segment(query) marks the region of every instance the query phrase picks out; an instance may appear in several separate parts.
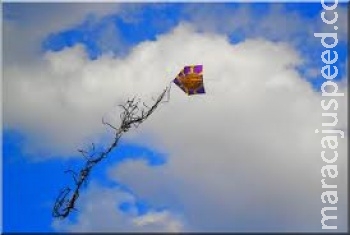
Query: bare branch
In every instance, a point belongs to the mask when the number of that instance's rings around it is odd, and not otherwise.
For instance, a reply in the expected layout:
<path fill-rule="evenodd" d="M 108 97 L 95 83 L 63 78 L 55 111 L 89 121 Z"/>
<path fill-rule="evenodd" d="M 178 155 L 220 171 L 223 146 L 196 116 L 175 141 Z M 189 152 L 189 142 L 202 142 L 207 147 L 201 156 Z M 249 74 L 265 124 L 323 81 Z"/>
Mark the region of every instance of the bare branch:
<path fill-rule="evenodd" d="M 54 204 L 52 215 L 55 217 L 63 219 L 70 215 L 72 210 L 76 210 L 75 204 L 79 196 L 80 189 L 83 184 L 86 185 L 88 177 L 94 167 L 101 161 L 108 156 L 108 154 L 116 148 L 120 139 L 125 132 L 129 131 L 132 126 L 136 128 L 148 118 L 156 109 L 160 103 L 167 102 L 169 101 L 169 95 L 170 87 L 166 87 L 166 89 L 159 95 L 157 99 L 153 98 L 154 102 L 152 106 L 147 106 L 143 101 L 140 105 L 141 100 L 134 97 L 132 99 L 128 99 L 123 105 L 119 105 L 123 110 L 120 115 L 121 123 L 119 129 L 107 122 L 106 123 L 102 117 L 102 123 L 108 126 L 115 131 L 115 136 L 111 144 L 104 150 L 100 152 L 96 152 L 95 144 L 92 142 L 92 150 L 86 151 L 81 149 L 77 150 L 85 157 L 86 161 L 84 166 L 78 174 L 72 170 L 65 171 L 65 173 L 72 173 L 75 184 L 75 187 L 73 191 L 68 187 L 64 188 L 59 194 Z M 167 100 L 163 100 L 167 92 L 168 94 Z"/>

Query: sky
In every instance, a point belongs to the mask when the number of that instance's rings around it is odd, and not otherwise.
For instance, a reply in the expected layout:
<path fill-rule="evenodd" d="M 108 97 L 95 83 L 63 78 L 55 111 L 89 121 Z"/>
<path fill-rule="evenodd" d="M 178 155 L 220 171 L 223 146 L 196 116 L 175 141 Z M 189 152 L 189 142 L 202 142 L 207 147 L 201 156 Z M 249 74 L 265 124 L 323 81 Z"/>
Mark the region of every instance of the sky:
<path fill-rule="evenodd" d="M 333 221 L 339 231 L 346 231 L 347 225 L 347 97 L 347 6 L 343 2 L 333 11 L 338 13 L 337 30 L 321 21 L 322 4 L 316 2 L 312 3 L 88 3 L 3 3 L 3 10 L 3 232 L 90 232 L 160 231 L 169 232 L 195 231 L 206 232 L 322 232 L 321 218 L 322 200 L 321 169 L 325 164 L 321 158 L 321 134 L 316 134 L 315 129 L 323 129 L 321 85 L 327 80 L 321 74 L 322 63 L 321 54 L 325 49 L 314 33 L 337 32 L 338 44 L 332 49 L 338 53 L 338 60 L 333 64 L 339 69 L 335 80 L 344 96 L 338 97 L 338 122 L 335 128 L 346 133 L 345 138 L 339 138 L 337 166 L 338 176 L 331 181 L 338 186 L 337 220 Z M 118 126 L 120 110 L 117 105 L 136 95 L 148 104 L 166 87 L 184 66 L 202 63 L 206 95 L 188 96 L 173 84 L 171 89 L 170 102 L 163 104 L 141 125 L 125 134 L 114 151 L 94 169 L 77 202 L 77 210 L 64 220 L 54 219 L 51 214 L 54 201 L 60 189 L 71 182 L 71 177 L 63 172 L 67 169 L 78 169 L 84 161 L 76 149 L 87 148 L 93 142 L 100 148 L 104 148 L 111 142 L 113 133 L 101 123 L 102 117 Z M 326 18 L 334 17 L 332 11 L 327 11 Z"/>

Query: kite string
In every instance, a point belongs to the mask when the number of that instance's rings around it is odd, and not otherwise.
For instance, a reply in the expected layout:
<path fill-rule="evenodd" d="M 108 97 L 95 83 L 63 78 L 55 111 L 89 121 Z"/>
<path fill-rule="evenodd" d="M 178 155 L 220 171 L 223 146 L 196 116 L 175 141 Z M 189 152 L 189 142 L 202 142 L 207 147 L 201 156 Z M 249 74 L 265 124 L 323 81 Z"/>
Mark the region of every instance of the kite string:
<path fill-rule="evenodd" d="M 166 103 L 170 101 L 170 94 L 171 88 L 173 81 L 172 79 L 169 83 L 169 85 L 167 85 L 164 91 L 165 93 L 166 91 L 166 99 L 161 101 L 160 103 Z"/>
<path fill-rule="evenodd" d="M 170 92 L 173 81 L 172 79 L 169 84 L 166 89 L 167 89 L 167 99 L 162 102 L 162 103 L 169 102 L 170 98 Z"/>
<path fill-rule="evenodd" d="M 150 107 L 149 107 L 143 103 L 146 109 L 139 109 L 139 100 L 135 101 L 135 97 L 132 99 L 127 101 L 124 105 L 120 105 L 124 110 L 121 114 L 121 123 L 119 129 L 104 120 L 105 113 L 102 118 L 102 123 L 110 127 L 116 131 L 114 139 L 108 148 L 99 152 L 95 151 L 95 146 L 92 142 L 93 149 L 89 155 L 90 150 L 78 150 L 87 160 L 84 167 L 80 171 L 80 173 L 70 170 L 65 171 L 65 173 L 72 173 L 75 184 L 75 188 L 72 192 L 72 188 L 66 187 L 58 196 L 54 204 L 52 215 L 59 218 L 66 218 L 72 210 L 75 210 L 75 204 L 79 196 L 81 186 L 85 183 L 93 168 L 101 161 L 106 158 L 113 149 L 117 147 L 119 140 L 125 132 L 129 131 L 130 127 L 136 127 L 143 122 L 153 113 L 160 103 L 169 102 L 170 100 L 170 92 L 173 81 L 173 79 L 158 97 L 154 104 Z"/>
<path fill-rule="evenodd" d="M 174 83 L 173 78 L 166 87 L 166 90 L 167 96 L 166 100 L 164 100 L 160 103 L 166 103 L 170 101 L 170 91 L 173 83 L 173 81 Z M 106 112 L 102 115 L 102 120 L 105 120 L 105 117 L 108 111 Z M 118 106 L 118 104 L 114 104 L 116 105 L 113 105 L 113 108 L 117 106 Z"/>

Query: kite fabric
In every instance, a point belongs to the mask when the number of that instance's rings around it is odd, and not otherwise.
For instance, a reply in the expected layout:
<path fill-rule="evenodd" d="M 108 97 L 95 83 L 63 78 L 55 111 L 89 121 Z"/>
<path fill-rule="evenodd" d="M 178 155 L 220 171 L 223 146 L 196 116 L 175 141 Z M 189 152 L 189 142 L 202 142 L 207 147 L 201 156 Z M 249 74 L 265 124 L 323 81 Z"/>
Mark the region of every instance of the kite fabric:
<path fill-rule="evenodd" d="M 173 82 L 183 90 L 188 95 L 200 94 L 204 94 L 205 92 L 203 81 L 203 73 L 202 75 L 203 69 L 203 65 L 194 65 L 190 66 L 186 66 L 182 69 L 178 75 L 173 81 Z"/>

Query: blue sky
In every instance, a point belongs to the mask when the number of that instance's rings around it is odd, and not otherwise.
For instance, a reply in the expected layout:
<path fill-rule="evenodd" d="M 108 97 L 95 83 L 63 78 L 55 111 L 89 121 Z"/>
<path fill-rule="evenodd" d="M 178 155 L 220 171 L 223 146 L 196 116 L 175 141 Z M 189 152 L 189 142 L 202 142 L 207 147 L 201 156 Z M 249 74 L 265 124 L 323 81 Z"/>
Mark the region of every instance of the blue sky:
<path fill-rule="evenodd" d="M 278 26 L 268 25 L 272 33 L 261 31 L 259 23 L 272 14 L 297 15 L 299 21 L 316 30 L 319 26 L 319 15 L 322 8 L 320 3 L 288 3 L 275 4 L 267 3 L 237 4 L 201 4 L 184 4 L 127 4 L 114 12 L 110 10 L 94 14 L 93 6 L 89 14 L 81 13 L 81 17 L 69 24 L 62 27 L 49 27 L 41 32 L 32 40 L 22 40 L 23 48 L 39 48 L 28 54 L 29 60 L 38 61 L 46 54 L 62 52 L 81 44 L 87 53 L 89 60 L 98 61 L 107 54 L 117 59 L 126 59 L 140 45 L 146 41 L 157 42 L 159 36 L 168 34 L 182 22 L 188 22 L 195 25 L 198 32 L 205 31 L 227 37 L 230 44 L 237 45 L 251 39 L 262 38 L 274 43 L 283 42 L 288 43 L 307 61 L 296 68 L 302 78 L 310 83 L 315 91 L 319 91 L 321 83 L 325 81 L 319 74 L 310 76 L 309 69 L 320 69 L 322 65 L 320 55 L 323 50 L 321 44 L 311 40 L 311 36 L 303 29 L 293 31 L 289 34 Z M 77 158 L 74 153 L 49 152 L 56 157 L 44 157 L 48 152 L 33 149 L 31 137 L 41 135 L 29 130 L 19 120 L 18 125 L 10 124 L 12 101 L 4 97 L 4 107 L 8 109 L 4 115 L 3 144 L 3 181 L 4 185 L 3 206 L 3 228 L 5 232 L 49 232 L 56 231 L 52 224 L 53 220 L 51 216 L 52 203 L 60 188 L 69 182 L 70 178 L 62 172 L 69 167 L 77 167 L 82 162 L 82 158 Z M 92 172 L 91 180 L 106 188 L 116 188 L 133 196 L 135 201 L 119 201 L 115 209 L 127 214 L 135 208 L 139 217 L 151 211 L 164 211 L 170 208 L 180 212 L 185 204 L 181 202 L 180 196 L 171 196 L 165 201 L 148 200 L 149 196 L 143 196 L 125 182 L 110 179 L 107 172 L 110 167 L 119 165 L 130 160 L 144 160 L 150 168 L 162 168 L 169 163 L 170 152 L 162 147 L 134 142 L 130 139 L 122 139 L 118 148 Z M 13 31 L 4 31 L 5 41 L 13 38 L 13 44 L 19 43 L 15 38 L 20 27 L 34 28 L 40 32 L 40 24 L 35 27 L 38 22 L 58 20 L 64 17 L 63 7 L 56 10 L 48 5 L 30 11 L 28 4 L 14 4 L 6 3 L 4 7 L 4 27 L 15 25 Z M 250 14 L 245 16 L 251 20 L 247 23 L 231 29 L 229 25 L 222 26 L 213 19 L 220 14 L 228 19 L 243 6 L 248 7 Z M 345 76 L 345 65 L 347 58 L 347 45 L 343 38 L 336 47 L 340 59 L 335 64 L 339 69 L 338 82 Z M 18 54 L 5 44 L 5 63 L 25 67 L 31 64 L 27 60 L 15 64 L 9 59 Z M 52 19 L 46 13 L 40 18 L 40 11 L 56 13 Z M 71 221 L 77 221 L 78 212 L 72 214 Z M 251 228 L 264 228 L 259 221 Z M 207 16 L 207 21 L 202 21 L 203 14 Z M 198 8 L 198 14 L 191 14 Z M 29 72 L 27 79 L 31 79 Z M 4 79 L 11 79 L 5 75 Z M 213 22 L 212 26 L 207 24 Z"/>
<path fill-rule="evenodd" d="M 53 197 L 58 190 L 57 185 L 65 185 L 70 183 L 71 178 L 62 173 L 69 168 L 77 169 L 81 161 L 77 160 L 61 161 L 63 160 L 53 160 L 34 163 L 27 159 L 21 150 L 21 143 L 23 140 L 20 134 L 10 131 L 3 133 L 4 143 L 4 148 L 3 152 L 4 158 L 4 231 L 19 232 L 23 231 L 30 232 L 41 232 L 52 231 L 51 224 L 52 219 L 50 216 Z M 91 176 L 95 179 L 100 180 L 102 184 L 109 185 L 117 184 L 105 180 L 104 171 L 109 164 L 122 161 L 127 158 L 143 158 L 147 160 L 148 164 L 155 167 L 165 163 L 167 157 L 162 153 L 158 153 L 144 147 L 130 144 L 121 144 L 120 148 L 112 154 L 100 166 Z M 144 213 L 147 209 L 149 205 L 140 198 L 135 206 L 138 208 L 140 214 Z M 128 202 L 120 203 L 120 210 L 127 212 L 130 205 Z M 123 190 L 129 190 L 126 185 L 118 184 Z"/>

